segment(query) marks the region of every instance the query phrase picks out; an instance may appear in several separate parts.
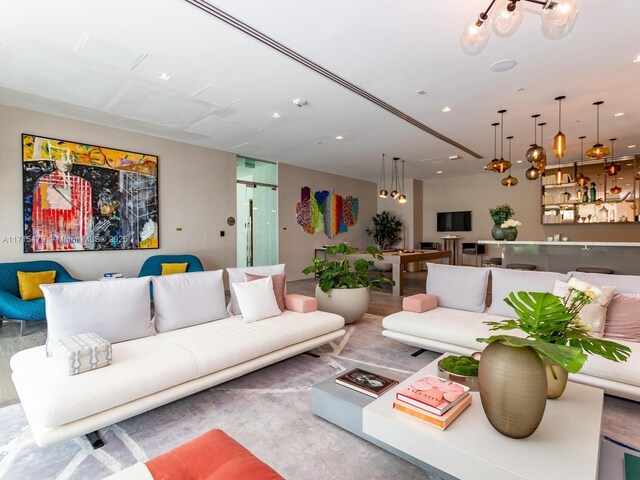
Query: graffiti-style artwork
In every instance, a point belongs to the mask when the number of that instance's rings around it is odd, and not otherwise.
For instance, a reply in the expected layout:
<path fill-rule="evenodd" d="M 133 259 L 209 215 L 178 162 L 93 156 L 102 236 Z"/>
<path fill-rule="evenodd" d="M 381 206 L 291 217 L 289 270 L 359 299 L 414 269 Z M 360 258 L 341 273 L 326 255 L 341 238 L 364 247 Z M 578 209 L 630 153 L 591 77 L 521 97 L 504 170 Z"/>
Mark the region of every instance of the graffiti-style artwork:
<path fill-rule="evenodd" d="M 358 212 L 358 198 L 350 196 L 343 197 L 330 191 L 317 191 L 312 194 L 310 187 L 301 187 L 301 201 L 297 203 L 296 208 L 297 223 L 308 233 L 324 232 L 329 238 L 333 238 L 338 234 L 346 231 L 357 222 Z"/>
<path fill-rule="evenodd" d="M 153 249 L 158 247 L 158 156 L 130 152 L 54 139 L 22 134 L 23 168 L 23 213 L 24 253 L 41 252 Z"/>

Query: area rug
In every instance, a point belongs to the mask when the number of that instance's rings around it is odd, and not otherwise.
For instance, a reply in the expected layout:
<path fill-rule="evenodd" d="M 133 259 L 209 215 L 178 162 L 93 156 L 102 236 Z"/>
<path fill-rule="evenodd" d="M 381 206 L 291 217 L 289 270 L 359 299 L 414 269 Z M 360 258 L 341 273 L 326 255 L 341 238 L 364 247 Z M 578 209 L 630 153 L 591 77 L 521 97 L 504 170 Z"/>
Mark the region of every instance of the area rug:
<path fill-rule="evenodd" d="M 0 409 L 0 479 L 101 479 L 138 461 L 146 461 L 213 428 L 221 428 L 289 480 L 326 479 L 439 479 L 314 415 L 311 411 L 311 386 L 337 372 L 354 367 L 380 366 L 402 373 L 413 373 L 440 355 L 430 351 L 416 357 L 410 356 L 416 349 L 387 339 L 381 335 L 381 318 L 369 314 L 360 321 L 348 326 L 345 338 L 313 351 L 320 356 L 300 355 L 101 430 L 106 446 L 94 451 L 84 437 L 43 448 L 35 445 L 20 404 Z M 603 434 L 633 447 L 640 448 L 639 404 L 606 397 Z"/>

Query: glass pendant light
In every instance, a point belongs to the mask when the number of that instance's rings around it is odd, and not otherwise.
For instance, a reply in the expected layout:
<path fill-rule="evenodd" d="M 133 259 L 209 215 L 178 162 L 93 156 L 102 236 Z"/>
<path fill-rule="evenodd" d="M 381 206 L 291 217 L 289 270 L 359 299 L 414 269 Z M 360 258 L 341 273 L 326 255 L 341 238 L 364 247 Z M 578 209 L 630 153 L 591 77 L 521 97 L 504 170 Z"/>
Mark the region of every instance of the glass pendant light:
<path fill-rule="evenodd" d="M 536 164 L 544 154 L 546 160 L 546 154 L 543 148 L 537 145 L 537 118 L 541 115 L 536 114 L 531 116 L 534 120 L 534 144 L 527 150 L 526 154 L 526 158 L 530 163 Z"/>
<path fill-rule="evenodd" d="M 580 139 L 581 146 L 580 155 L 580 171 L 576 177 L 575 181 L 579 186 L 583 187 L 590 182 L 590 178 L 583 175 L 583 169 L 583 143 L 586 136 L 581 136 Z"/>
<path fill-rule="evenodd" d="M 516 186 L 518 183 L 518 179 L 514 177 L 511 176 L 511 172 L 509 167 L 509 172 L 508 176 L 502 179 L 501 182 L 502 185 L 508 187 Z M 511 166 L 511 142 L 514 137 L 513 136 L 509 136 L 507 137 L 509 144 L 509 163 Z"/>
<path fill-rule="evenodd" d="M 545 176 L 546 166 L 547 165 L 546 158 L 546 153 L 544 147 L 544 127 L 547 123 L 545 122 L 539 124 L 541 131 L 541 141 L 540 148 L 542 152 L 537 163 L 537 167 L 540 173 L 540 175 Z"/>
<path fill-rule="evenodd" d="M 573 21 L 578 12 L 578 8 L 574 0 L 566 0 L 553 3 L 551 1 L 549 6 L 543 9 L 542 18 L 543 23 L 555 27 L 562 27 Z"/>
<path fill-rule="evenodd" d="M 488 15 L 484 12 L 478 17 L 473 17 L 466 23 L 460 40 L 463 51 L 468 54 L 475 55 L 484 49 L 489 40 L 489 31 L 487 25 Z"/>
<path fill-rule="evenodd" d="M 494 172 L 497 172 L 497 165 L 499 161 L 497 158 L 497 127 L 500 123 L 492 123 L 494 124 L 490 124 L 494 127 L 494 156 L 493 160 L 488 163 L 485 168 L 486 170 Z"/>
<path fill-rule="evenodd" d="M 603 101 L 598 101 L 593 103 L 597 108 L 597 135 L 596 142 L 591 149 L 587 150 L 586 155 L 589 158 L 595 159 L 599 159 L 610 154 L 609 148 L 599 143 L 599 111 L 600 105 L 604 103 Z"/>
<path fill-rule="evenodd" d="M 531 166 L 525 173 L 525 177 L 529 180 L 535 180 L 539 178 L 540 174 L 540 173 L 539 169 L 534 166 Z"/>
<path fill-rule="evenodd" d="M 618 139 L 616 138 L 610 139 L 611 143 L 611 163 L 607 163 L 605 158 L 604 170 L 607 175 L 611 176 L 615 176 L 621 170 L 621 166 L 619 163 L 615 163 L 614 158 L 614 142 Z"/>
<path fill-rule="evenodd" d="M 404 192 L 405 190 L 404 184 L 405 170 L 405 160 L 402 160 L 402 174 L 401 191 Z M 399 203 L 403 204 L 407 202 L 407 198 L 405 194 L 403 193 L 398 196 L 398 199 Z"/>
<path fill-rule="evenodd" d="M 399 159 L 399 157 L 394 157 L 393 159 L 392 170 L 392 178 L 391 185 L 392 191 L 390 192 L 390 196 L 394 199 L 398 198 L 399 193 L 397 189 L 398 189 L 398 170 L 397 163 Z M 394 184 L 394 178 L 395 180 L 395 187 Z"/>
<path fill-rule="evenodd" d="M 504 122 L 504 114 L 507 110 L 503 109 L 498 111 L 501 116 L 501 157 L 496 166 L 496 170 L 495 171 L 499 173 L 503 173 L 510 169 L 512 164 L 509 160 L 505 160 L 503 157 Z"/>
<path fill-rule="evenodd" d="M 387 198 L 388 194 L 388 192 L 385 188 L 386 179 L 385 176 L 385 155 L 383 152 L 382 157 L 381 167 L 380 180 L 380 186 L 379 197 L 382 198 Z"/>
<path fill-rule="evenodd" d="M 566 150 L 566 136 L 562 133 L 561 128 L 561 104 L 562 100 L 566 98 L 566 96 L 559 96 L 554 99 L 559 102 L 559 129 L 558 133 L 554 136 L 554 152 L 556 157 L 560 158 L 564 157 Z"/>
<path fill-rule="evenodd" d="M 500 0 L 498 7 L 498 13 L 492 17 L 492 26 L 495 33 L 499 36 L 506 37 L 514 33 L 519 27 L 522 22 L 523 17 L 519 2 L 515 0 Z"/>

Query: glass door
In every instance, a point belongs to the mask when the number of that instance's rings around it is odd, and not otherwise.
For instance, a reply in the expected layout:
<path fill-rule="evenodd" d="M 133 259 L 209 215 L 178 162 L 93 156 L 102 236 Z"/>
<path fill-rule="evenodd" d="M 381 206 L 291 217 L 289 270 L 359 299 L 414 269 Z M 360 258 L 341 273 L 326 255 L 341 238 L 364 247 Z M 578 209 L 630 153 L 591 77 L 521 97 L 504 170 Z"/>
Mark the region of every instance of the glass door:
<path fill-rule="evenodd" d="M 251 266 L 276 264 L 278 260 L 278 244 L 277 227 L 278 223 L 277 165 L 272 163 L 260 161 L 243 157 L 237 157 L 237 166 L 237 266 Z"/>

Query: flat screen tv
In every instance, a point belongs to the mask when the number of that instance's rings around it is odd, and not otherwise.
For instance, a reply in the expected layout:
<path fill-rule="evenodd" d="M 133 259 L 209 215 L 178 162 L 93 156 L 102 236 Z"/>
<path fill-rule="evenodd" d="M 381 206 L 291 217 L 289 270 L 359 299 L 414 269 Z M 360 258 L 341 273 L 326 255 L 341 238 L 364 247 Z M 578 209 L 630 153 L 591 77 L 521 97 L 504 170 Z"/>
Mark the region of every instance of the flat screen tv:
<path fill-rule="evenodd" d="M 461 211 L 457 212 L 437 212 L 437 232 L 450 232 L 471 231 L 471 211 Z"/>

